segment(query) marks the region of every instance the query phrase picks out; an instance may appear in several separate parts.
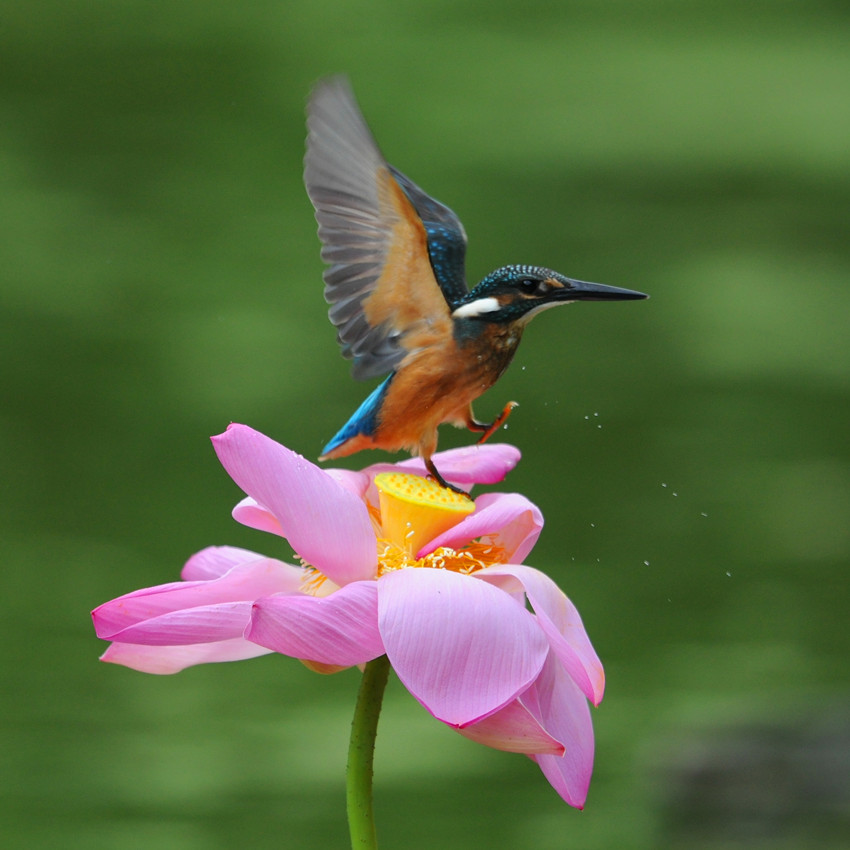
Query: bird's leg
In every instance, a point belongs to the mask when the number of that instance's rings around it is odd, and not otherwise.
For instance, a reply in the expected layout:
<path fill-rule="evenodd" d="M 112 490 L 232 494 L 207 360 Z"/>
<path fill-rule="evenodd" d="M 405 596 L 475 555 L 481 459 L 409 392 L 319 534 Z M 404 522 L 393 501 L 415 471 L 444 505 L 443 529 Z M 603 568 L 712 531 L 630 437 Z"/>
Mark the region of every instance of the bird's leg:
<path fill-rule="evenodd" d="M 468 496 L 467 491 L 451 484 L 444 479 L 437 469 L 430 455 L 422 457 L 428 471 L 431 477 L 441 486 L 464 496 Z"/>
<path fill-rule="evenodd" d="M 470 406 L 467 416 L 466 426 L 470 431 L 483 432 L 477 443 L 481 444 L 487 441 L 505 422 L 513 410 L 518 406 L 518 402 L 510 401 L 505 406 L 499 416 L 491 423 L 482 423 L 475 419 Z"/>

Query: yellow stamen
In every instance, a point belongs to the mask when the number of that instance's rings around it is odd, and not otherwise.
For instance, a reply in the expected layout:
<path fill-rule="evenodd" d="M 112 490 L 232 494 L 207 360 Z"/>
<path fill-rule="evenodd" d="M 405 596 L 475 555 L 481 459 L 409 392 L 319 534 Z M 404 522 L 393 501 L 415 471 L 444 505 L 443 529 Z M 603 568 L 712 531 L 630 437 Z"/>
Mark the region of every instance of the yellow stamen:
<path fill-rule="evenodd" d="M 312 596 L 321 598 L 329 595 L 339 589 L 338 585 L 331 581 L 320 571 L 313 566 L 307 563 L 301 559 L 302 563 L 306 570 L 299 589 L 303 592 Z"/>
<path fill-rule="evenodd" d="M 483 540 L 470 542 L 459 549 L 448 547 L 440 547 L 421 558 L 416 558 L 387 539 L 378 539 L 378 577 L 389 572 L 411 567 L 425 567 L 437 569 L 444 569 L 464 574 L 470 574 L 486 567 L 508 562 L 503 547 Z"/>
<path fill-rule="evenodd" d="M 390 472 L 377 475 L 374 481 L 379 493 L 382 531 L 385 538 L 409 556 L 414 555 L 424 544 L 456 525 L 466 516 L 474 511 L 474 504 L 470 498 L 443 487 L 433 481 L 403 472 Z"/>

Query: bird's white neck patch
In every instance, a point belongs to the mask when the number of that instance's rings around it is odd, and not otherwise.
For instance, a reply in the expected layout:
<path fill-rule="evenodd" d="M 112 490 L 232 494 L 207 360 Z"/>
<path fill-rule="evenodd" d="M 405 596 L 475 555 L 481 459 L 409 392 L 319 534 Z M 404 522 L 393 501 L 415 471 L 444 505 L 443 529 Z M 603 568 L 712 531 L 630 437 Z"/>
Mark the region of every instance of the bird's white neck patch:
<path fill-rule="evenodd" d="M 462 305 L 453 311 L 452 317 L 456 319 L 465 318 L 474 318 L 489 313 L 498 311 L 501 307 L 501 305 L 497 298 L 491 296 L 477 299 L 469 303 Z"/>

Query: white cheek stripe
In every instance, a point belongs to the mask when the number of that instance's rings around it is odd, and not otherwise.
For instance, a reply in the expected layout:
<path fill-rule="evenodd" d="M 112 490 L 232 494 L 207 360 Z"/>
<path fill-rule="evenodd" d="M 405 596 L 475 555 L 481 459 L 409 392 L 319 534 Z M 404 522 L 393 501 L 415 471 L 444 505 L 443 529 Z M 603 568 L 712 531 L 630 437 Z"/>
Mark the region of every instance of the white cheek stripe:
<path fill-rule="evenodd" d="M 477 317 L 483 314 L 494 312 L 499 310 L 501 306 L 497 298 L 493 297 L 484 297 L 463 305 L 459 307 L 452 313 L 452 317 L 456 319 L 461 318 L 470 318 Z"/>

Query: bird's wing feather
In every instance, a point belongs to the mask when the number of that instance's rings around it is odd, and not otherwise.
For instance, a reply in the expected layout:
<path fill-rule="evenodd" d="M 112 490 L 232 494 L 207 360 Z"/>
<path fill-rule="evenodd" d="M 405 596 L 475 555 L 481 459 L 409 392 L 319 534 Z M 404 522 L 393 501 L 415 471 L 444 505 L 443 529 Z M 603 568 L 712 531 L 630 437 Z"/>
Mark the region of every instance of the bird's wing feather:
<path fill-rule="evenodd" d="M 392 173 L 413 205 L 425 228 L 430 262 L 439 286 L 452 309 L 468 295 L 468 288 L 465 279 L 465 256 L 467 244 L 466 234 L 461 222 L 452 210 L 427 194 L 418 186 L 393 166 L 389 166 Z"/>
<path fill-rule="evenodd" d="M 444 322 L 446 334 L 451 332 L 450 314 L 453 303 L 467 293 L 462 270 L 466 239 L 457 217 L 385 162 L 362 116 L 346 79 L 337 77 L 319 84 L 309 102 L 305 185 L 316 212 L 324 260 L 330 264 L 324 275 L 326 300 L 330 303 L 329 316 L 336 327 L 343 355 L 353 360 L 353 377 L 363 379 L 387 373 L 398 365 L 426 329 L 432 334 Z"/>

